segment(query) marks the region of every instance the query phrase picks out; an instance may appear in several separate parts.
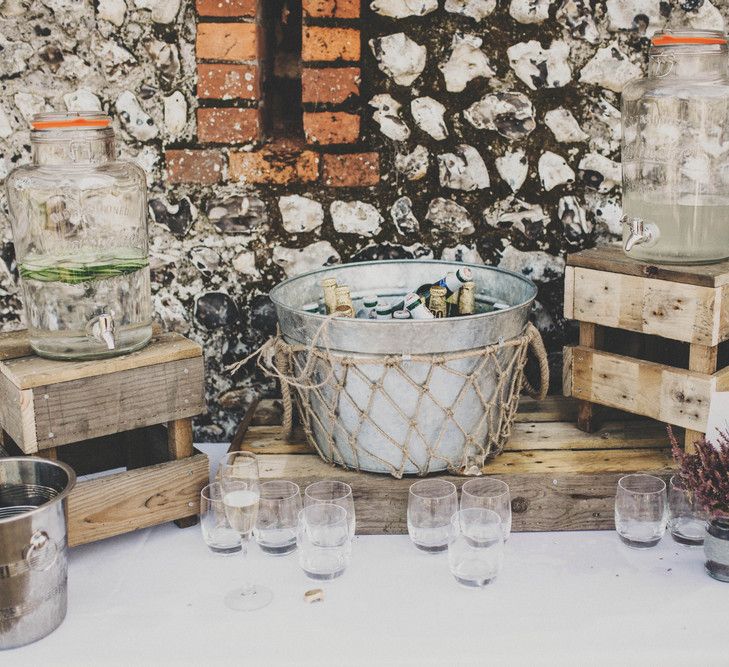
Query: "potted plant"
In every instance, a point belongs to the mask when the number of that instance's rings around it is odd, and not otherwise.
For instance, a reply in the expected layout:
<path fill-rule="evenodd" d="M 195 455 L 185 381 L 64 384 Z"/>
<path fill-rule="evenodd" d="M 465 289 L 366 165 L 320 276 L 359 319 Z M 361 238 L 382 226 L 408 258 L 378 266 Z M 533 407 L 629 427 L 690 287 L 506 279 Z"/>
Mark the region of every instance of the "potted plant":
<path fill-rule="evenodd" d="M 706 571 L 717 580 L 729 582 L 729 433 L 721 432 L 714 442 L 702 438 L 695 443 L 695 453 L 685 453 L 670 431 L 674 457 L 679 466 L 679 473 L 687 489 L 709 515 L 706 530 L 704 545 Z"/>

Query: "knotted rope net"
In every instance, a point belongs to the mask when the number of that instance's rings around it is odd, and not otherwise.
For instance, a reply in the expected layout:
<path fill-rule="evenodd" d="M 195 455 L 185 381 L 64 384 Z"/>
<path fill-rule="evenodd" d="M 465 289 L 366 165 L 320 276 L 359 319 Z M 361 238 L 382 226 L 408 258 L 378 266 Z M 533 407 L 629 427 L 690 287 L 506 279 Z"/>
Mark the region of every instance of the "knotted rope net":
<path fill-rule="evenodd" d="M 293 396 L 296 400 L 306 441 L 326 461 L 351 469 L 386 471 L 398 479 L 407 474 L 425 475 L 429 472 L 446 469 L 457 474 L 478 475 L 487 460 L 501 453 L 511 433 L 522 389 L 539 399 L 545 397 L 549 382 L 547 356 L 539 331 L 530 323 L 521 336 L 482 348 L 445 354 L 405 355 L 370 355 L 336 352 L 329 348 L 325 330 L 328 319 L 309 345 L 290 344 L 279 335 L 269 341 L 256 353 L 259 368 L 280 380 L 284 410 L 283 425 L 284 436 L 290 434 L 293 426 Z M 526 380 L 524 370 L 530 350 L 538 360 L 541 386 L 536 391 Z"/>

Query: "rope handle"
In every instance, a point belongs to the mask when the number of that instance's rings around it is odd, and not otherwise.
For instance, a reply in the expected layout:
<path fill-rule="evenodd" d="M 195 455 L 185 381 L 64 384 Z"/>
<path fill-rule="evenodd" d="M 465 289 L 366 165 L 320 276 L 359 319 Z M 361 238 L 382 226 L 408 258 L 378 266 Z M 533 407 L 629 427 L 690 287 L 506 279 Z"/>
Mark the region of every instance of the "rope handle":
<path fill-rule="evenodd" d="M 547 351 L 540 333 L 536 327 L 530 322 L 527 326 L 527 332 L 529 336 L 528 350 L 527 354 L 532 354 L 536 360 L 539 366 L 540 381 L 538 391 L 533 387 L 524 373 L 523 380 L 523 387 L 527 394 L 537 400 L 543 400 L 547 395 L 549 389 L 550 377 Z"/>

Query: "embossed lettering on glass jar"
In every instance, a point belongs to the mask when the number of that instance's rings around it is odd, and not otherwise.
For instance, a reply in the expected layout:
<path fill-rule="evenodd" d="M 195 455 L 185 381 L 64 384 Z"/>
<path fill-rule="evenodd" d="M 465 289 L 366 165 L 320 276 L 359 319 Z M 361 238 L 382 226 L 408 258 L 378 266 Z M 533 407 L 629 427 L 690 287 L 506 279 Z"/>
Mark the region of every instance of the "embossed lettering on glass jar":
<path fill-rule="evenodd" d="M 719 261 L 729 256 L 729 82 L 727 39 L 724 32 L 688 30 L 658 33 L 653 38 L 647 77 L 628 83 L 623 90 L 622 107 L 623 136 L 622 143 L 623 191 L 623 236 L 625 253 L 636 259 L 653 262 L 697 264 Z"/>
<path fill-rule="evenodd" d="M 97 112 L 41 113 L 33 118 L 31 136 L 33 163 L 16 169 L 7 179 L 8 202 L 31 347 L 41 356 L 62 359 L 97 358 L 122 354 L 141 348 L 151 337 L 151 297 L 148 252 L 146 184 L 144 171 L 135 164 L 117 160 L 111 118 Z"/>

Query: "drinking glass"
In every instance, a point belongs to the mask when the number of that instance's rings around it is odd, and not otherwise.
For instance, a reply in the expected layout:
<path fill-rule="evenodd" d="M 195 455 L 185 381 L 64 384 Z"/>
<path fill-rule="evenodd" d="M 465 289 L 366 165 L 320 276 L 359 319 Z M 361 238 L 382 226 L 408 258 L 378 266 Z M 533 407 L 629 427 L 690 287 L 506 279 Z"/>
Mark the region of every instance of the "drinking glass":
<path fill-rule="evenodd" d="M 299 562 L 307 577 L 318 580 L 329 580 L 339 577 L 347 567 L 351 554 L 351 536 L 347 511 L 340 506 L 328 503 L 319 503 L 306 506 L 300 511 L 297 532 L 297 545 L 299 553 Z"/>
<path fill-rule="evenodd" d="M 674 540 L 682 544 L 693 546 L 703 545 L 708 517 L 706 513 L 687 490 L 683 481 L 679 475 L 673 475 L 669 482 L 669 521 L 668 526 Z"/>
<path fill-rule="evenodd" d="M 440 479 L 427 479 L 416 482 L 410 486 L 407 513 L 408 532 L 412 541 L 416 547 L 426 552 L 433 553 L 445 551 L 448 547 L 449 530 L 451 518 L 458 509 L 457 491 L 455 485 L 450 482 Z"/>
<path fill-rule="evenodd" d="M 296 549 L 296 531 L 299 513 L 302 508 L 302 504 L 299 486 L 291 481 L 276 480 L 260 483 L 260 495 L 259 510 L 254 532 L 256 541 L 263 552 L 272 555 L 284 555 L 290 553 Z"/>
<path fill-rule="evenodd" d="M 666 530 L 667 520 L 667 500 L 666 485 L 660 478 L 645 474 L 631 474 L 621 478 L 618 482 L 615 505 L 615 520 L 616 530 L 624 543 L 633 548 L 646 548 L 655 546 L 661 539 Z"/>
<path fill-rule="evenodd" d="M 354 500 L 351 486 L 343 482 L 331 480 L 323 480 L 311 484 L 306 487 L 304 497 L 304 505 L 307 506 L 315 504 L 333 504 L 342 507 L 347 513 L 350 534 L 350 538 L 354 538 L 356 524 Z"/>
<path fill-rule="evenodd" d="M 200 524 L 204 541 L 213 553 L 224 555 L 239 553 L 242 549 L 242 544 L 240 534 L 232 528 L 227 518 L 223 501 L 223 491 L 220 483 L 216 482 L 204 487 L 201 492 L 200 507 Z"/>
<path fill-rule="evenodd" d="M 499 515 L 504 536 L 504 541 L 508 540 L 510 534 L 512 521 L 510 490 L 507 483 L 498 479 L 487 477 L 481 477 L 466 481 L 461 488 L 461 496 L 460 509 L 478 508 L 492 510 Z"/>
<path fill-rule="evenodd" d="M 232 452 L 223 457 L 220 464 L 220 477 L 226 516 L 232 528 L 239 533 L 243 547 L 244 556 L 247 552 L 246 548 L 256 523 L 260 499 L 260 487 L 257 458 L 254 454 L 247 452 Z M 249 611 L 263 608 L 271 602 L 273 595 L 269 588 L 249 583 L 228 593 L 225 599 L 226 604 L 230 609 Z"/>
<path fill-rule="evenodd" d="M 457 511 L 451 518 L 448 540 L 448 556 L 450 571 L 458 582 L 468 587 L 482 588 L 492 582 L 502 568 L 504 535 L 500 516 L 493 510 L 474 507 Z"/>

